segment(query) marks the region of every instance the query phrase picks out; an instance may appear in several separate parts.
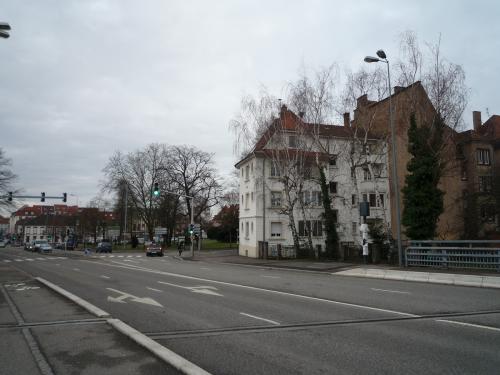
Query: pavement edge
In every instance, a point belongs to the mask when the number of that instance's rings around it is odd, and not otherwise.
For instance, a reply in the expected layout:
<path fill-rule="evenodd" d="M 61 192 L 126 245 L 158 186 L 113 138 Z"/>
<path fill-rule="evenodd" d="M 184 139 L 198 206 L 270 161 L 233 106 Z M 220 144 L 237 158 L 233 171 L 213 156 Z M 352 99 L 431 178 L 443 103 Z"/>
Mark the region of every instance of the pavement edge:
<path fill-rule="evenodd" d="M 187 375 L 210 375 L 210 373 L 206 371 L 172 351 L 150 338 L 126 324 L 120 320 L 111 318 L 106 321 L 117 330 L 157 356 L 177 369 Z"/>
<path fill-rule="evenodd" d="M 211 374 L 179 355 L 158 343 L 130 326 L 118 319 L 110 317 L 110 314 L 60 287 L 40 277 L 36 277 L 35 279 L 49 288 L 74 302 L 96 316 L 102 318 L 107 318 L 106 322 L 115 329 L 128 337 L 145 349 L 151 352 L 160 359 L 183 373 L 187 375 L 211 375 Z"/>

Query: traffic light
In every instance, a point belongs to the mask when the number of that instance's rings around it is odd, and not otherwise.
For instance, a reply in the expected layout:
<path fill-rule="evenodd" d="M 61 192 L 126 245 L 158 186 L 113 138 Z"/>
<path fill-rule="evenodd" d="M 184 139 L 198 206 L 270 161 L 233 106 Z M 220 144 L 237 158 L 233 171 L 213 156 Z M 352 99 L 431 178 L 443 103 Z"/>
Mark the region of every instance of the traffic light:
<path fill-rule="evenodd" d="M 67 202 L 67 193 L 63 193 L 63 202 Z"/>
<path fill-rule="evenodd" d="M 160 193 L 159 190 L 159 185 L 158 183 L 154 183 L 154 188 L 153 195 L 157 197 L 157 195 L 158 197 Z"/>
<path fill-rule="evenodd" d="M 8 201 L 12 201 L 13 199 L 13 192 L 9 192 L 8 195 Z"/>
<path fill-rule="evenodd" d="M 189 234 L 192 235 L 193 235 L 194 229 L 194 224 L 192 223 L 190 224 L 189 225 Z"/>
<path fill-rule="evenodd" d="M 42 192 L 41 195 L 41 202 L 45 202 L 45 192 Z"/>

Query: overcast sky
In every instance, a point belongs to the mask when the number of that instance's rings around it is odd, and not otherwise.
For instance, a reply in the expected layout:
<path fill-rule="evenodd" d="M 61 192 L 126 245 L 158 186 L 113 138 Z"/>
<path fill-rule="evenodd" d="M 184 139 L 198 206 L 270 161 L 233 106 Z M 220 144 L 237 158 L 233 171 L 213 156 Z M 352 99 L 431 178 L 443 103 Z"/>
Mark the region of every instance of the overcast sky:
<path fill-rule="evenodd" d="M 317 68 L 337 62 L 342 69 L 357 70 L 365 56 L 382 47 L 390 58 L 398 53 L 398 36 L 406 30 L 414 30 L 421 41 L 436 41 L 441 32 L 443 55 L 464 67 L 471 93 L 465 121 L 471 127 L 471 110 L 483 110 L 483 122 L 487 117 L 486 112 L 500 114 L 498 69 L 500 58 L 500 6 L 498 1 L 354 1 L 218 1 L 118 0 L 114 1 L 68 0 L 1 0 L 0 21 L 9 22 L 12 28 L 10 39 L 0 41 L 1 68 L 0 73 L 0 145 L 12 160 L 14 172 L 18 175 L 17 186 L 27 193 L 54 195 L 70 194 L 68 203 L 84 205 L 98 193 L 103 167 L 114 150 L 133 151 L 150 143 L 189 144 L 213 154 L 221 175 L 229 175 L 235 162 L 228 124 L 237 112 L 243 95 L 256 93 L 262 84 L 279 98 L 284 83 L 296 79 L 301 66 Z"/>

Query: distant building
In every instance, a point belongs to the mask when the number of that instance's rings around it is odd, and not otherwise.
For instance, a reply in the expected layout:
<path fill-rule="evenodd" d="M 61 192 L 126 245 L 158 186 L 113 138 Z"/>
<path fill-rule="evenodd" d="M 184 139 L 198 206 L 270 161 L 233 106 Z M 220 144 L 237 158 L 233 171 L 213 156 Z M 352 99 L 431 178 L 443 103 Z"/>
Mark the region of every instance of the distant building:
<path fill-rule="evenodd" d="M 10 225 L 9 218 L 6 218 L 2 216 L 0 216 L 0 238 L 5 235 L 9 234 L 10 232 Z"/>

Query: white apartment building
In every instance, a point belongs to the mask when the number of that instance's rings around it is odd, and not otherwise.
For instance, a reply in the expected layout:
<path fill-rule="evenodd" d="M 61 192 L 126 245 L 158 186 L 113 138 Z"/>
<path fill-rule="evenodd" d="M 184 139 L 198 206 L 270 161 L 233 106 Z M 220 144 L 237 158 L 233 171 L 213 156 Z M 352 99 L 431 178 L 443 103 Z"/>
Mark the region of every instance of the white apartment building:
<path fill-rule="evenodd" d="M 263 255 L 259 250 L 259 242 L 267 242 L 269 256 L 276 254 L 279 243 L 285 257 L 293 246 L 293 238 L 290 223 L 290 216 L 284 212 L 283 207 L 286 198 L 282 180 L 287 177 L 283 175 L 279 164 L 280 155 L 292 156 L 299 151 L 304 159 L 308 159 L 310 165 L 318 163 L 323 166 L 329 187 L 329 192 L 337 219 L 337 229 L 340 245 L 358 245 L 361 239 L 359 229 L 362 219 L 359 215 L 359 201 L 367 201 L 371 204 L 369 220 L 378 220 L 390 228 L 389 183 L 387 172 L 387 146 L 385 140 L 368 137 L 356 138 L 347 120 L 344 126 L 324 125 L 315 126 L 304 122 L 283 105 L 280 116 L 256 144 L 252 152 L 235 165 L 239 170 L 239 197 L 240 203 L 239 230 L 240 236 L 239 255 L 257 258 Z M 314 248 L 320 251 L 325 251 L 325 234 L 322 216 L 323 212 L 321 190 L 318 180 L 319 174 L 317 167 L 312 167 L 302 187 L 296 197 L 303 205 L 297 204 L 293 211 L 295 226 L 301 242 L 307 240 L 307 231 L 310 231 Z"/>

